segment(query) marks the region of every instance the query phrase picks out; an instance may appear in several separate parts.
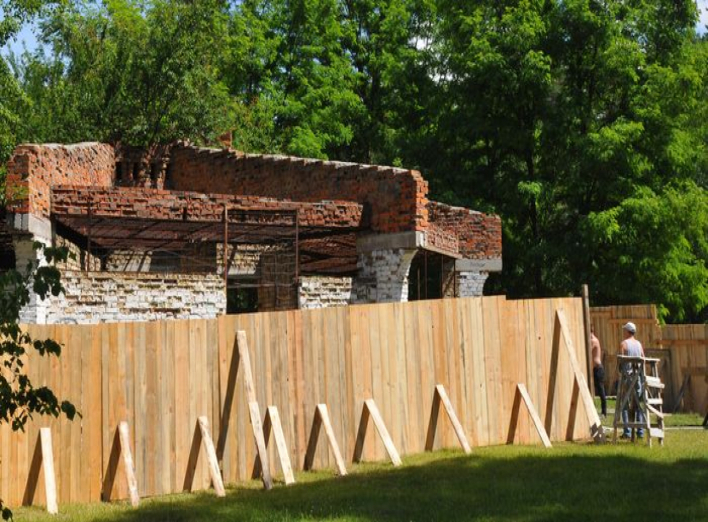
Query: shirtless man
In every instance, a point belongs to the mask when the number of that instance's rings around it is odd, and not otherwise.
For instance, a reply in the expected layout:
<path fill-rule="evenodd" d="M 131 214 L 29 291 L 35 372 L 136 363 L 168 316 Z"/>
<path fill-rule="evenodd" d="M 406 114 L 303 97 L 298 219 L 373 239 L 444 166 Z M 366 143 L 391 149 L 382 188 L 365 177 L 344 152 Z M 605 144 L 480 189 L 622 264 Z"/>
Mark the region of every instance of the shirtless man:
<path fill-rule="evenodd" d="M 636 330 L 635 323 L 629 322 L 622 326 L 624 338 L 620 346 L 620 354 L 633 357 L 645 357 L 642 344 L 635 338 Z M 629 417 L 628 406 L 622 412 L 622 418 L 624 425 L 623 438 L 627 438 L 631 435 L 631 431 L 628 425 Z M 640 408 L 636 415 L 636 421 L 641 423 L 645 419 Z M 642 397 L 642 387 L 644 383 L 637 381 L 637 396 Z M 641 428 L 638 428 L 637 435 L 641 439 L 645 431 Z"/>
<path fill-rule="evenodd" d="M 591 325 L 591 343 L 593 363 L 593 377 L 595 389 L 595 394 L 599 396 L 601 401 L 601 413 L 604 418 L 607 414 L 607 409 L 606 396 L 604 384 L 605 376 L 604 368 L 602 362 L 602 349 L 599 340 L 594 333 L 594 327 Z"/>

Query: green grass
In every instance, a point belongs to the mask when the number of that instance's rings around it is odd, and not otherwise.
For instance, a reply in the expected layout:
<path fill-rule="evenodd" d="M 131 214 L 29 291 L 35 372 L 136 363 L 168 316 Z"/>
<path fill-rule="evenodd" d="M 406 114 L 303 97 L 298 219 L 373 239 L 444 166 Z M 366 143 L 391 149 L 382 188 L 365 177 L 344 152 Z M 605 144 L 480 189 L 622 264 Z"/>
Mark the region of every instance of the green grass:
<path fill-rule="evenodd" d="M 701 427 L 704 417 L 696 413 L 677 413 L 675 414 L 667 414 L 665 418 L 665 427 Z M 608 416 L 603 423 L 606 426 L 612 426 L 614 412 L 616 404 L 615 399 L 607 399 Z M 595 405 L 600 413 L 600 399 L 596 397 L 595 400 Z"/>
<path fill-rule="evenodd" d="M 60 506 L 60 516 L 50 517 L 37 508 L 16 509 L 17 521 L 56 521 L 60 520 L 129 522 L 146 521 L 342 521 L 416 521 L 420 520 L 461 521 L 618 521 L 708 520 L 708 430 L 679 430 L 668 433 L 665 446 L 649 448 L 644 444 L 620 443 L 616 445 L 560 444 L 549 450 L 533 446 L 504 446 L 474 449 L 469 457 L 453 450 L 407 457 L 401 469 L 385 464 L 365 464 L 353 467 L 348 477 L 334 478 L 331 471 L 297 474 L 298 484 L 288 487 L 279 484 L 270 492 L 264 492 L 256 481 L 230 487 L 224 500 L 209 493 L 175 495 L 143 500 L 139 509 L 132 509 L 124 503 Z"/>

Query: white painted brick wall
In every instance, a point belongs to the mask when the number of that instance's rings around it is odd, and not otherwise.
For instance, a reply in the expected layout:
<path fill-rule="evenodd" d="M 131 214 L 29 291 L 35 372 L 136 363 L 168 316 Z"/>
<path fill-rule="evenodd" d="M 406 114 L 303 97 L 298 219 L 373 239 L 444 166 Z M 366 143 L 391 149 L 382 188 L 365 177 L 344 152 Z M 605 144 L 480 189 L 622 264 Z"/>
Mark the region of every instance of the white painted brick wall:
<path fill-rule="evenodd" d="M 457 297 L 478 297 L 483 295 L 483 288 L 489 274 L 486 272 L 457 272 Z"/>
<path fill-rule="evenodd" d="M 300 309 L 311 309 L 344 306 L 352 303 L 353 293 L 353 279 L 350 277 L 329 277 L 307 276 L 300 278 L 300 283 L 298 299 Z"/>
<path fill-rule="evenodd" d="M 65 293 L 57 298 L 52 298 L 47 307 L 43 322 L 48 324 L 61 323 L 88 324 L 104 322 L 143 321 L 166 319 L 213 318 L 226 312 L 226 302 L 222 278 L 216 274 L 194 275 L 67 271 L 61 274 Z"/>
<path fill-rule="evenodd" d="M 416 249 L 384 249 L 359 254 L 357 264 L 359 272 L 354 282 L 356 298 L 354 302 L 363 303 L 404 302 L 408 300 L 408 277 L 412 261 L 416 253 Z"/>

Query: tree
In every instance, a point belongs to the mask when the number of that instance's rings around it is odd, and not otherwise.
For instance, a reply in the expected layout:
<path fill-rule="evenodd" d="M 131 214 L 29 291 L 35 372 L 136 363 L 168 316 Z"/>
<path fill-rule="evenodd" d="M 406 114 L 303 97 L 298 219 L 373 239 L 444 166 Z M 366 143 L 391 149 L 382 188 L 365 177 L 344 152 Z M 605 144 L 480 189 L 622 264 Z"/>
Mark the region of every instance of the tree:
<path fill-rule="evenodd" d="M 419 135 L 414 129 L 424 126 L 424 100 L 434 83 L 427 74 L 425 42 L 431 30 L 432 4 L 425 0 L 247 0 L 240 3 L 231 15 L 230 40 L 223 77 L 239 103 L 236 145 L 246 149 L 366 162 L 401 163 L 401 149 L 416 150 L 412 136 Z"/>
<path fill-rule="evenodd" d="M 35 242 L 35 248 L 42 252 L 47 264 L 41 264 L 29 262 L 24 272 L 10 270 L 0 274 L 0 357 L 4 370 L 0 375 L 0 423 L 9 423 L 13 431 L 23 430 L 27 422 L 36 414 L 58 417 L 62 413 L 71 421 L 77 413 L 74 405 L 65 400 L 60 402 L 52 391 L 46 386 L 35 387 L 26 373 L 25 359 L 29 352 L 35 352 L 40 356 L 60 356 L 61 346 L 52 339 L 35 339 L 27 332 L 23 330 L 19 323 L 21 309 L 30 302 L 30 292 L 34 292 L 42 300 L 51 295 L 58 296 L 63 290 L 58 269 L 54 264 L 66 260 L 68 251 L 64 248 L 49 248 Z M 0 501 L 0 508 L 4 520 L 10 519 L 13 513 Z"/>
<path fill-rule="evenodd" d="M 10 156 L 12 150 L 20 137 L 18 129 L 21 125 L 21 119 L 20 112 L 26 112 L 28 100 L 12 71 L 5 57 L 0 56 L 0 111 L 0 190 L 4 184 L 4 172 L 3 165 Z M 0 22 L 0 49 L 10 41 L 24 25 L 43 13 L 48 13 L 57 6 L 58 2 L 54 1 L 28 0 L 0 0 L 0 11 L 2 15 Z M 3 189 L 0 194 L 5 194 Z"/>
<path fill-rule="evenodd" d="M 227 129 L 230 110 L 230 100 L 224 87 L 218 80 L 219 54 L 226 28 L 225 1 L 209 0 L 197 3 L 165 0 L 142 2 L 131 0 L 111 0 L 97 5 L 92 2 L 72 2 L 55 11 L 41 21 L 42 40 L 51 50 L 50 55 L 41 49 L 32 55 L 25 54 L 15 64 L 15 74 L 33 105 L 23 114 L 24 134 L 29 140 L 71 142 L 87 140 L 120 141 L 139 146 L 185 138 L 200 142 L 210 142 Z"/>
<path fill-rule="evenodd" d="M 352 141 L 352 120 L 364 111 L 361 102 L 354 92 L 355 72 L 351 67 L 342 44 L 345 29 L 341 22 L 341 3 L 337 0 L 250 0 L 240 4 L 234 12 L 231 27 L 230 60 L 225 70 L 230 90 L 247 109 L 249 114 L 266 114 L 272 121 L 272 132 L 278 137 L 269 141 L 282 152 L 308 157 L 326 158 L 334 151 Z"/>
<path fill-rule="evenodd" d="M 490 278 L 489 287 L 516 297 L 573 294 L 581 282 L 589 282 L 595 303 L 611 303 L 618 297 L 602 280 L 612 265 L 606 257 L 599 272 L 597 236 L 585 226 L 590 216 L 622 211 L 626 223 L 630 222 L 624 203 L 649 192 L 664 199 L 666 186 L 688 180 L 704 186 L 706 158 L 705 125 L 700 116 L 705 113 L 706 56 L 696 49 L 693 35 L 696 13 L 693 1 L 651 0 L 639 6 L 616 1 L 575 0 L 563 1 L 510 0 L 502 2 L 457 3 L 440 0 L 438 7 L 438 38 L 441 78 L 434 140 L 438 155 L 422 166 L 431 173 L 433 191 L 441 199 L 499 213 L 503 218 L 505 264 L 502 276 Z M 660 280 L 666 265 L 659 260 L 649 266 L 638 262 L 623 273 L 634 283 L 625 286 L 623 300 L 661 303 L 674 320 L 699 313 L 706 303 L 687 292 L 681 306 L 666 285 L 639 290 L 645 279 Z M 692 255 L 705 261 L 705 251 L 693 242 Z M 681 221 L 665 213 L 667 231 Z M 692 192 L 698 201 L 707 196 L 702 188 Z M 643 245 L 626 245 L 642 251 Z"/>

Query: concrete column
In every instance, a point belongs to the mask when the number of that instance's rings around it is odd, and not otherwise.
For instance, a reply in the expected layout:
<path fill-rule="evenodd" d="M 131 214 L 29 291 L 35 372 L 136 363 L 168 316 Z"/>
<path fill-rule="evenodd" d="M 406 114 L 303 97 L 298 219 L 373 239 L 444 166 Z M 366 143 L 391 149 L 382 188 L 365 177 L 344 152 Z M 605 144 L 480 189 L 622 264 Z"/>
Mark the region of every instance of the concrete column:
<path fill-rule="evenodd" d="M 356 302 L 363 303 L 404 302 L 408 300 L 408 277 L 412 261 L 417 249 L 393 248 L 391 249 L 380 249 L 359 253 L 357 262 L 358 272 L 354 286 L 356 297 Z"/>
<path fill-rule="evenodd" d="M 469 271 L 465 272 L 456 272 L 456 279 L 457 297 L 478 297 L 483 295 L 483 291 L 484 285 L 488 277 L 488 272 L 478 272 Z"/>
<path fill-rule="evenodd" d="M 16 268 L 21 274 L 25 274 L 28 263 L 31 262 L 34 268 L 35 266 L 47 264 L 42 254 L 36 251 L 33 247 L 33 242 L 40 239 L 27 236 L 18 236 L 13 239 L 13 247 L 15 252 L 16 262 Z M 38 295 L 34 293 L 30 286 L 30 302 L 20 312 L 20 322 L 31 324 L 45 324 L 47 320 L 47 315 L 50 304 L 50 298 L 44 300 L 40 299 Z"/>
<path fill-rule="evenodd" d="M 460 259 L 455 262 L 457 297 L 478 297 L 483 295 L 484 285 L 488 277 L 490 272 L 499 272 L 502 268 L 502 262 L 501 258 L 475 260 L 469 259 Z"/>

